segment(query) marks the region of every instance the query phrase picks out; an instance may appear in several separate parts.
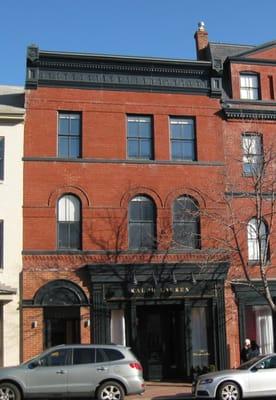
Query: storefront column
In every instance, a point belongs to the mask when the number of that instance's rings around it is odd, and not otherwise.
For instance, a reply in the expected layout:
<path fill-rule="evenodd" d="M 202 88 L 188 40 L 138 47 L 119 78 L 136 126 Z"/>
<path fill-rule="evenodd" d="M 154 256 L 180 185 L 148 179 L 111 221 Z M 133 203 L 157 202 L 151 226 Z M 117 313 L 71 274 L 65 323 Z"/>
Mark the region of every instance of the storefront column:
<path fill-rule="evenodd" d="M 103 295 L 103 289 L 102 285 L 95 285 L 93 292 L 93 343 L 98 344 L 110 343 L 110 311 L 106 302 Z"/>

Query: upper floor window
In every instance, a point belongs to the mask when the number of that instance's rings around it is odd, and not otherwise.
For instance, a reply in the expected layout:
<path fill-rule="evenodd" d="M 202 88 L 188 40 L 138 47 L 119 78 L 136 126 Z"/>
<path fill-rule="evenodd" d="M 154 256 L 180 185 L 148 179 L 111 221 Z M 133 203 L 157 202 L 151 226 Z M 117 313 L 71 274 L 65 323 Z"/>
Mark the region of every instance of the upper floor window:
<path fill-rule="evenodd" d="M 200 243 L 199 222 L 199 210 L 197 205 L 193 199 L 188 196 L 181 196 L 174 201 L 173 208 L 173 239 L 176 244 L 179 244 L 189 248 L 199 248 Z"/>
<path fill-rule="evenodd" d="M 81 134 L 81 117 L 80 113 L 70 113 L 60 112 L 58 116 L 58 156 L 66 158 L 77 158 L 81 156 L 80 152 Z"/>
<path fill-rule="evenodd" d="M 244 174 L 249 175 L 258 175 L 261 171 L 263 164 L 263 155 L 262 136 L 257 134 L 251 133 L 247 133 L 242 136 L 243 156 L 243 170 Z"/>
<path fill-rule="evenodd" d="M 155 205 L 152 200 L 145 196 L 140 195 L 135 197 L 130 201 L 129 206 L 129 249 L 154 249 L 156 246 L 156 210 Z"/>
<path fill-rule="evenodd" d="M 268 232 L 268 228 L 266 224 L 262 219 L 252 218 L 248 223 L 247 227 L 248 249 L 248 257 L 249 261 L 266 262 L 269 258 L 269 253 Z"/>
<path fill-rule="evenodd" d="M 3 228 L 4 224 L 3 220 L 0 220 L 0 268 L 3 268 L 3 255 L 4 243 L 4 239 Z"/>
<path fill-rule="evenodd" d="M 194 161 L 196 159 L 195 144 L 195 134 L 194 121 L 192 118 L 188 118 L 170 117 L 170 129 L 171 151 L 171 156 L 172 160 L 190 160 Z"/>
<path fill-rule="evenodd" d="M 4 178 L 4 146 L 5 140 L 4 142 L 4 137 L 0 137 L 0 180 L 3 180 Z"/>
<path fill-rule="evenodd" d="M 249 74 L 243 73 L 241 74 L 240 75 L 240 98 L 243 99 L 254 100 L 258 100 L 260 96 L 259 87 L 259 78 L 257 74 Z"/>
<path fill-rule="evenodd" d="M 58 204 L 58 247 L 61 249 L 81 249 L 81 208 L 79 199 L 75 196 L 71 195 L 64 195 L 59 199 Z"/>
<path fill-rule="evenodd" d="M 153 159 L 152 119 L 150 116 L 127 116 L 127 138 L 128 158 L 140 159 L 144 159 L 148 160 Z"/>

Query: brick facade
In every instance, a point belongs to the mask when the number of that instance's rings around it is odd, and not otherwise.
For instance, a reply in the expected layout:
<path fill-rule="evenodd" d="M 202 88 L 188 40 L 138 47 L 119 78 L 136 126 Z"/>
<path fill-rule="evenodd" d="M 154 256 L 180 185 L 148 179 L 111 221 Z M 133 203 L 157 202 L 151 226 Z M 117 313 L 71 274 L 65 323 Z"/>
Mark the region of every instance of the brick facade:
<path fill-rule="evenodd" d="M 122 307 L 129 316 L 129 326 L 133 327 L 133 304 L 140 304 L 141 298 L 134 300 L 114 296 L 110 303 L 106 293 L 114 284 L 119 291 L 118 275 L 129 266 L 131 273 L 145 283 L 145 276 L 154 276 L 154 269 L 168 271 L 174 266 L 179 281 L 176 292 L 197 290 L 182 283 L 195 276 L 199 286 L 207 282 L 211 285 L 198 303 L 200 307 L 208 305 L 209 312 L 222 317 L 214 322 L 212 344 L 214 353 L 213 360 L 219 367 L 238 365 L 241 335 L 237 299 L 231 283 L 232 278 L 244 278 L 239 265 L 215 251 L 214 237 L 226 238 L 226 231 L 221 230 L 220 220 L 210 217 L 216 213 L 226 218 L 226 205 L 218 201 L 234 177 L 239 187 L 245 187 L 240 163 L 232 161 L 241 158 L 241 132 L 261 130 L 265 142 L 272 140 L 274 120 L 246 120 L 242 117 L 233 117 L 228 113 L 242 106 L 230 102 L 239 98 L 239 75 L 241 71 L 252 71 L 252 66 L 226 59 L 224 68 L 229 74 L 227 85 L 232 87 L 233 96 L 225 97 L 221 84 L 225 78 L 222 71 L 216 71 L 208 57 L 208 36 L 204 30 L 196 35 L 197 40 L 204 34 L 204 57 L 200 61 L 175 65 L 174 61 L 103 58 L 91 55 L 75 55 L 61 60 L 59 53 L 52 55 L 34 50 L 27 65 L 32 74 L 27 82 L 24 169 L 24 267 L 22 280 L 23 360 L 43 349 L 45 330 L 42 326 L 44 313 L 54 320 L 50 310 L 54 297 L 48 296 L 46 289 L 48 283 L 68 282 L 67 289 L 79 297 L 79 339 L 82 344 L 108 338 L 108 320 L 105 316 Z M 128 210 L 131 199 L 139 195 L 148 196 L 156 205 L 156 250 L 143 252 L 129 250 Z M 200 225 L 200 249 L 171 248 L 173 204 L 176 199 L 184 195 L 195 200 L 201 212 Z M 66 251 L 58 248 L 57 227 L 57 201 L 65 193 L 77 196 L 81 204 L 81 249 Z M 132 160 L 127 155 L 127 115 L 152 116 L 153 160 Z M 196 161 L 171 161 L 170 117 L 193 118 L 196 138 Z M 81 116 L 81 157 L 65 159 L 57 156 L 58 112 L 78 112 Z M 256 64 L 253 70 L 261 75 L 262 99 L 271 101 L 274 78 L 266 79 L 273 74 L 270 66 Z M 234 207 L 248 213 L 248 218 L 252 217 L 248 198 L 237 199 Z M 221 261 L 230 266 L 228 278 L 211 273 Z M 158 298 L 155 303 L 161 306 L 179 307 L 180 301 L 176 294 L 175 300 Z M 181 300 L 188 311 L 199 294 L 190 294 Z M 265 50 L 255 56 L 274 59 L 274 54 Z M 131 328 L 127 328 L 128 340 L 136 342 Z M 190 352 L 188 366 L 185 371 L 187 376 L 192 365 Z M 145 310 L 153 304 L 143 298 Z M 147 77 L 151 67 L 156 77 Z M 135 74 L 140 76 L 122 76 L 122 72 Z M 60 305 L 70 305 L 62 298 Z M 208 295 L 210 288 L 214 288 L 213 296 Z M 73 64 L 78 72 L 70 72 Z M 133 88 L 143 81 L 145 86 Z M 109 265 L 110 276 L 104 274 Z M 37 321 L 36 328 L 31 324 L 33 320 Z M 259 104 L 248 107 L 257 109 Z M 186 340 L 193 340 L 185 333 Z M 164 279 L 161 271 L 158 279 Z M 218 86 L 213 89 L 214 79 Z M 57 69 L 51 72 L 52 64 Z"/>

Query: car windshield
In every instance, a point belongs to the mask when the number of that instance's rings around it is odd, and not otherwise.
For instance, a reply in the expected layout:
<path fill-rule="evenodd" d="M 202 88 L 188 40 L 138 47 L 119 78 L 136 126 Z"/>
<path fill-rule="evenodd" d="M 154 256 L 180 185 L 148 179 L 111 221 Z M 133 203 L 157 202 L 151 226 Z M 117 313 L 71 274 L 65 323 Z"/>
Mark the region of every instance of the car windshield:
<path fill-rule="evenodd" d="M 261 355 L 256 357 L 255 357 L 252 359 L 242 364 L 238 367 L 235 369 L 242 370 L 246 370 L 253 366 L 255 363 L 262 359 L 263 359 L 263 355 Z"/>

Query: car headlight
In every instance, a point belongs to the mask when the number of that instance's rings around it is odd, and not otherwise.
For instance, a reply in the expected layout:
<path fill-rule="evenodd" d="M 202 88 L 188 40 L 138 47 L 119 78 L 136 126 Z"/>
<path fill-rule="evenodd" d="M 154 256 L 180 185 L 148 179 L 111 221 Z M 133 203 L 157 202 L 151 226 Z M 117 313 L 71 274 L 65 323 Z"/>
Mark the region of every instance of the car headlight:
<path fill-rule="evenodd" d="M 200 386 L 202 384 L 209 384 L 213 382 L 213 379 L 209 378 L 205 378 L 207 379 L 203 379 L 199 381 Z"/>

